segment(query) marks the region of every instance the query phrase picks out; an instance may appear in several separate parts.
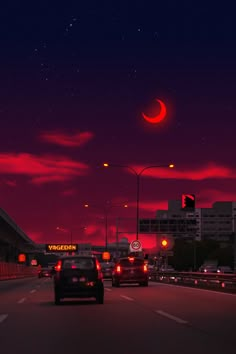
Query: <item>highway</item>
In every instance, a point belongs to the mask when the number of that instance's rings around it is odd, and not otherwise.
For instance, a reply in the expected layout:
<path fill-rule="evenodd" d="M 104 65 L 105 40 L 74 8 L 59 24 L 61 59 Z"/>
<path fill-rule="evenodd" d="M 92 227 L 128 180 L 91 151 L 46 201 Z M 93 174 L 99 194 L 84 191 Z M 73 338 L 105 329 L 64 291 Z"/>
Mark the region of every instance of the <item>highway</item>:
<path fill-rule="evenodd" d="M 4 354 L 22 353 L 27 354 L 54 354 L 75 353 L 79 352 L 85 354 L 99 353 L 126 354 L 168 354 L 173 353 L 190 354 L 230 354 L 236 352 L 236 295 L 151 282 L 148 288 L 144 288 L 133 285 L 112 289 L 110 280 L 105 280 L 105 300 L 104 305 L 97 304 L 92 300 L 65 300 L 61 306 L 54 306 L 53 285 L 53 280 L 45 278 L 31 278 L 0 282 L 0 352 Z"/>

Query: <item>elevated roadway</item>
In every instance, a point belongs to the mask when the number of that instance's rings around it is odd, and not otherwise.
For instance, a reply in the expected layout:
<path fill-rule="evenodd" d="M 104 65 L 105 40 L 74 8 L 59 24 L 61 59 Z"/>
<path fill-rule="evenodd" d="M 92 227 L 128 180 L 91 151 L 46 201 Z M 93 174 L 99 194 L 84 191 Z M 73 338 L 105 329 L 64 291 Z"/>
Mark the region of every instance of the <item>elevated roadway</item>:
<path fill-rule="evenodd" d="M 17 262 L 17 260 L 19 253 L 25 253 L 28 255 L 36 251 L 37 251 L 37 247 L 34 241 L 30 239 L 18 225 L 14 221 L 4 210 L 0 208 L 0 262 Z"/>

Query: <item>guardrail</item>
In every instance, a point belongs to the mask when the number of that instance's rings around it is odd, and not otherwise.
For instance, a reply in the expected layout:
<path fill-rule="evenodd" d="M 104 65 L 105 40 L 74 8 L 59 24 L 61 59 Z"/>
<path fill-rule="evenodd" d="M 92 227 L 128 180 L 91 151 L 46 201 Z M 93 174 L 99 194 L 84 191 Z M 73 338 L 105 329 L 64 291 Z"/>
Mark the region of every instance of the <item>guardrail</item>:
<path fill-rule="evenodd" d="M 223 273 L 212 273 L 190 272 L 156 272 L 154 271 L 149 273 L 149 279 L 157 282 L 178 285 L 182 285 L 191 287 L 202 288 L 212 290 L 222 291 L 227 292 L 236 293 L 236 273 L 231 274 Z"/>
<path fill-rule="evenodd" d="M 28 277 L 32 277 L 36 276 L 37 272 L 37 270 L 35 267 L 23 265 L 21 264 L 4 262 L 0 262 L 0 281 L 2 280 L 15 279 Z"/>

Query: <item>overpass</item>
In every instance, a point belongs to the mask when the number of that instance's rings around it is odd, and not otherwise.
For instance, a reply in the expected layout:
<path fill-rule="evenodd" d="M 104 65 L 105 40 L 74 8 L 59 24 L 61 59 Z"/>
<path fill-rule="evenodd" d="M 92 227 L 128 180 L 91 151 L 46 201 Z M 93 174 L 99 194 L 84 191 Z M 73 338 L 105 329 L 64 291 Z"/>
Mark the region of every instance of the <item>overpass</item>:
<path fill-rule="evenodd" d="M 18 263 L 18 256 L 21 252 L 26 254 L 26 264 L 29 265 L 30 255 L 36 251 L 37 247 L 34 241 L 32 241 L 5 211 L 0 207 L 0 262 Z"/>

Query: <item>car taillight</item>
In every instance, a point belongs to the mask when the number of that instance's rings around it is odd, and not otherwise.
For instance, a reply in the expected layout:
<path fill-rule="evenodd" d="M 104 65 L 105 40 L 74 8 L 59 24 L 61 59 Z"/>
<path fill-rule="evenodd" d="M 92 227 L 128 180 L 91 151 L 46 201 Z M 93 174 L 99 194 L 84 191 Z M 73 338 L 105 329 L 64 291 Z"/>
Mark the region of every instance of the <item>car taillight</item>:
<path fill-rule="evenodd" d="M 144 264 L 143 268 L 144 272 L 147 272 L 148 271 L 148 267 L 147 264 Z"/>
<path fill-rule="evenodd" d="M 96 262 L 96 267 L 98 271 L 101 271 L 101 266 L 97 260 Z"/>
<path fill-rule="evenodd" d="M 121 272 L 121 266 L 119 264 L 116 268 L 116 272 L 119 273 Z"/>
<path fill-rule="evenodd" d="M 60 271 L 62 266 L 62 261 L 58 261 L 58 262 L 55 267 L 56 272 L 57 271 Z"/>

